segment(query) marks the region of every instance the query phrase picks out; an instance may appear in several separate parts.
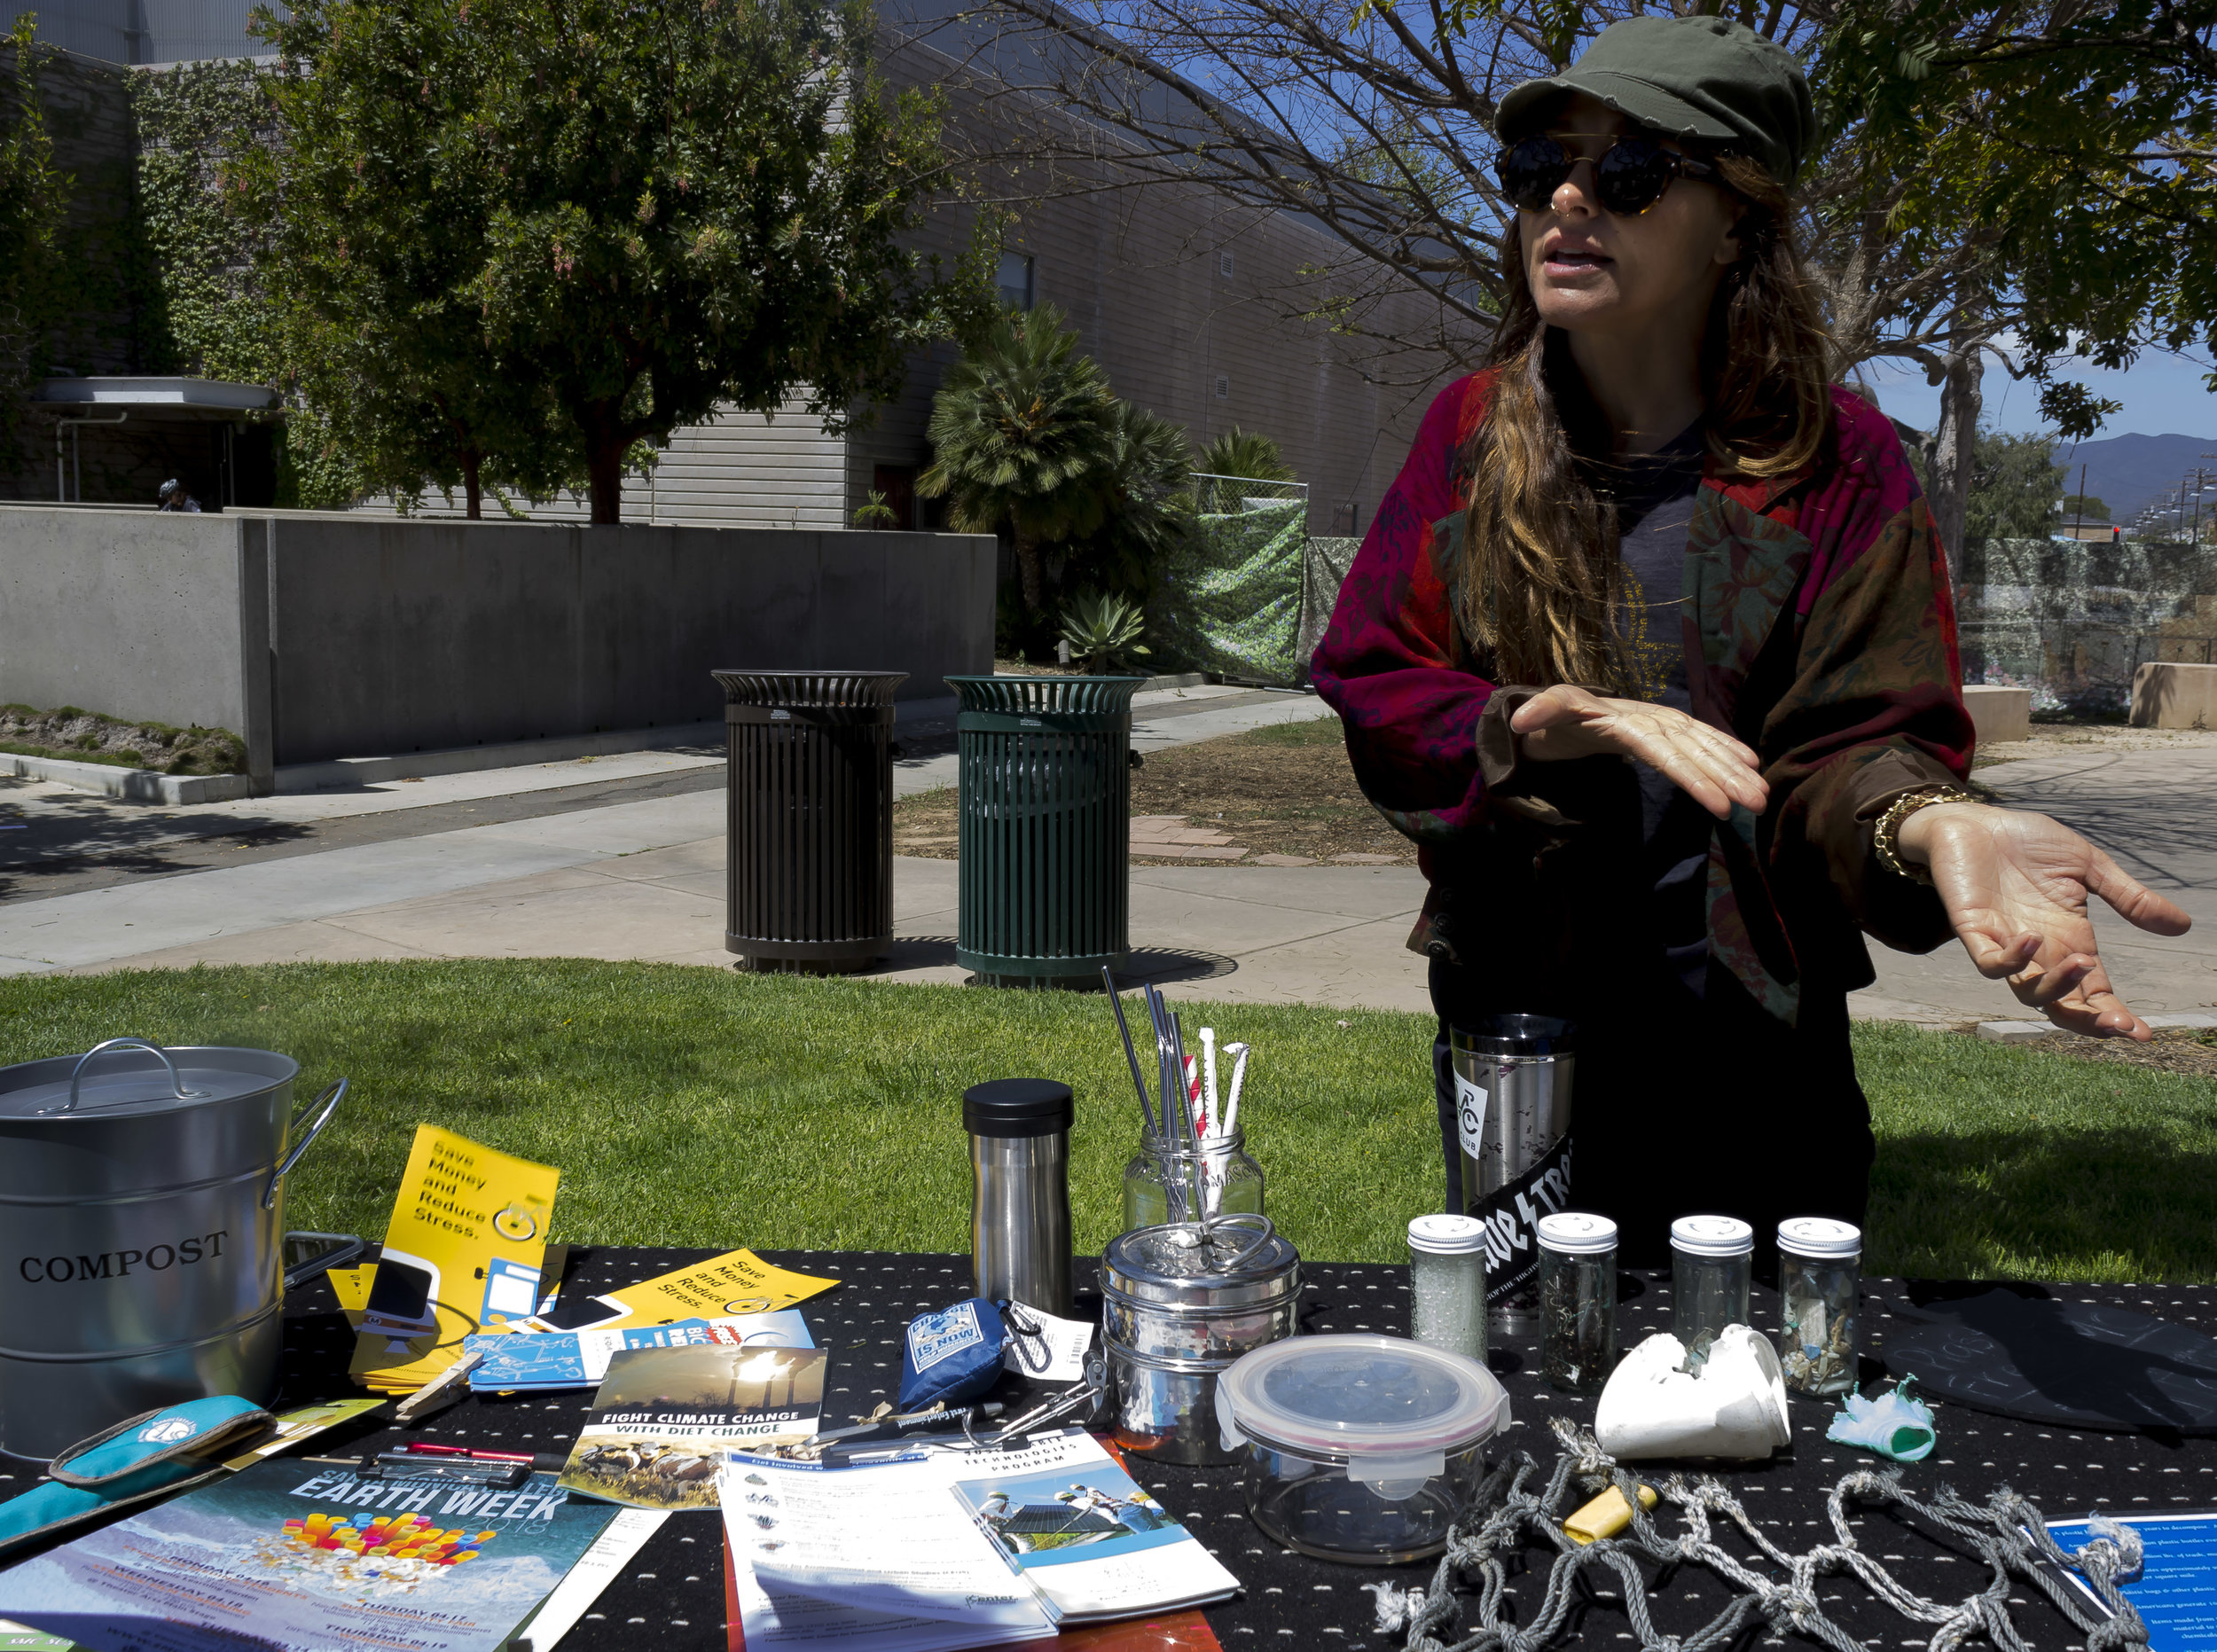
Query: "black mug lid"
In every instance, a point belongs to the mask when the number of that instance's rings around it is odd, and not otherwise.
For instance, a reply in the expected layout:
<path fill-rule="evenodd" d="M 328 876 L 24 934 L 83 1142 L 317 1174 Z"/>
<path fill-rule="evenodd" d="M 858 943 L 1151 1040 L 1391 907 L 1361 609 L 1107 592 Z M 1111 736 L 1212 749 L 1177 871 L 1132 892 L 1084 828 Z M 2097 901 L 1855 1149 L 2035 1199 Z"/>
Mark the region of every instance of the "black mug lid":
<path fill-rule="evenodd" d="M 1565 1019 L 1530 1014 L 1510 1014 L 1477 1016 L 1454 1022 L 1451 1028 L 1453 1044 L 1477 1054 L 1508 1057 L 1532 1057 L 1567 1054 L 1575 1051 L 1576 1024 Z"/>
<path fill-rule="evenodd" d="M 1070 1086 L 1057 1081 L 1040 1078 L 1007 1078 L 978 1084 L 965 1091 L 963 1107 L 964 1125 L 970 1134 L 982 1137 L 1016 1138 L 1043 1136 L 1069 1130 L 1074 1121 L 1074 1099 Z"/>

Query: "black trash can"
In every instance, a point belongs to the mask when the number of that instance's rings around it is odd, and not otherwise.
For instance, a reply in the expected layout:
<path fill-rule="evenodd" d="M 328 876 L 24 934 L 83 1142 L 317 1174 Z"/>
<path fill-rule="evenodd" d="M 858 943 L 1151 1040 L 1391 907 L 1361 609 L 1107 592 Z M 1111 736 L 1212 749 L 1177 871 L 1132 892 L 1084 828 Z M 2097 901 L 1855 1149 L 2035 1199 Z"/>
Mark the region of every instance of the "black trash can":
<path fill-rule="evenodd" d="M 957 961 L 985 985 L 1098 987 L 1101 967 L 1121 968 L 1129 954 L 1129 821 L 1131 700 L 1145 677 L 960 676 L 944 679 L 959 693 L 960 889 Z"/>
<path fill-rule="evenodd" d="M 717 670 L 712 673 L 725 693 L 727 735 L 727 948 L 755 969 L 834 973 L 866 967 L 889 951 L 892 936 L 893 694 L 907 673 L 881 671 Z"/>

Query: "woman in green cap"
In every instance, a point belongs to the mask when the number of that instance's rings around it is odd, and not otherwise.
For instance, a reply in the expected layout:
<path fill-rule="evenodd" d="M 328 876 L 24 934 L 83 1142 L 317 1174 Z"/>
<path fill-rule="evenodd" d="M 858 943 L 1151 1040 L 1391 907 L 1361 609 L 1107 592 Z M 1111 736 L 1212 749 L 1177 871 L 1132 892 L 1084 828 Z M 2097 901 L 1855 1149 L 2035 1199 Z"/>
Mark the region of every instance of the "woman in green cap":
<path fill-rule="evenodd" d="M 2189 920 L 2076 834 L 2042 816 L 1982 805 L 1960 788 L 1972 751 L 1943 552 L 1894 429 L 1872 405 L 1828 383 L 1823 327 L 1795 244 L 1790 188 L 1815 135 L 1807 85 L 1792 56 L 1736 21 L 1648 15 L 1611 25 L 1569 71 L 1516 88 L 1500 105 L 1498 177 L 1516 213 L 1501 240 L 1506 296 L 1488 366 L 1439 395 L 1363 544 L 1313 663 L 1318 691 L 1343 716 L 1353 768 L 1370 799 L 1418 843 L 1431 891 L 1411 945 L 1427 953 L 1441 1034 L 1434 1053 L 1450 1210 L 1464 1209 L 1447 1029 L 1499 1014 L 1533 1013 L 1577 1023 L 1573 1204 L 1616 1217 L 1628 1256 L 1658 1257 L 1673 1217 L 1709 1210 L 1746 1217 L 1766 1240 L 1786 1215 L 1863 1219 L 1873 1141 L 1850 1050 L 1845 994 L 1873 981 L 1864 936 L 1915 952 L 1959 938 L 1977 967 L 2071 1030 L 2146 1039 L 2150 1030 L 2111 990 L 2086 912 L 2091 891 L 2145 930 L 2178 935 Z"/>

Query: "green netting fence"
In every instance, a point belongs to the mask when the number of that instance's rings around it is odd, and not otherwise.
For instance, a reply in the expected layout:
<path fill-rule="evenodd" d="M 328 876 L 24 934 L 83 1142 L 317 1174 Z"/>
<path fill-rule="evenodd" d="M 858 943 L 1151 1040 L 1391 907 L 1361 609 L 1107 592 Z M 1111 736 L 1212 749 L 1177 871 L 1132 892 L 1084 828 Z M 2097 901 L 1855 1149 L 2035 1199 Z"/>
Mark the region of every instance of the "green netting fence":
<path fill-rule="evenodd" d="M 1291 687 L 1306 682 L 1308 662 L 1352 556 L 1355 540 L 1311 538 L 1306 485 L 1203 474 L 1195 478 L 1197 513 L 1191 534 L 1160 569 L 1148 620 L 1154 669 L 1208 671 L 1230 680 Z"/>

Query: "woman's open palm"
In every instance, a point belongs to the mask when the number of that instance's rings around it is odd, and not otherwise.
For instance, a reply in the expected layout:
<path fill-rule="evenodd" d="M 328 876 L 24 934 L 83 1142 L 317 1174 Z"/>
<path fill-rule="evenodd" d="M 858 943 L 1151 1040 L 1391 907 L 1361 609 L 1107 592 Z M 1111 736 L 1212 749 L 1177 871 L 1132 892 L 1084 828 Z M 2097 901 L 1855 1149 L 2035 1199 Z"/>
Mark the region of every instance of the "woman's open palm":
<path fill-rule="evenodd" d="M 2152 1030 L 2115 994 L 2100 959 L 2089 912 L 2089 894 L 2100 896 L 2136 928 L 2160 935 L 2182 935 L 2191 925 L 2187 912 L 2124 873 L 2107 854 L 2077 833 L 2042 814 L 1973 804 L 1940 804 L 1916 810 L 1905 820 L 1898 836 L 1902 852 L 1926 864 L 1959 938 L 1983 975 L 2007 980 L 2018 998 L 2069 1031 L 2149 1039 Z"/>

